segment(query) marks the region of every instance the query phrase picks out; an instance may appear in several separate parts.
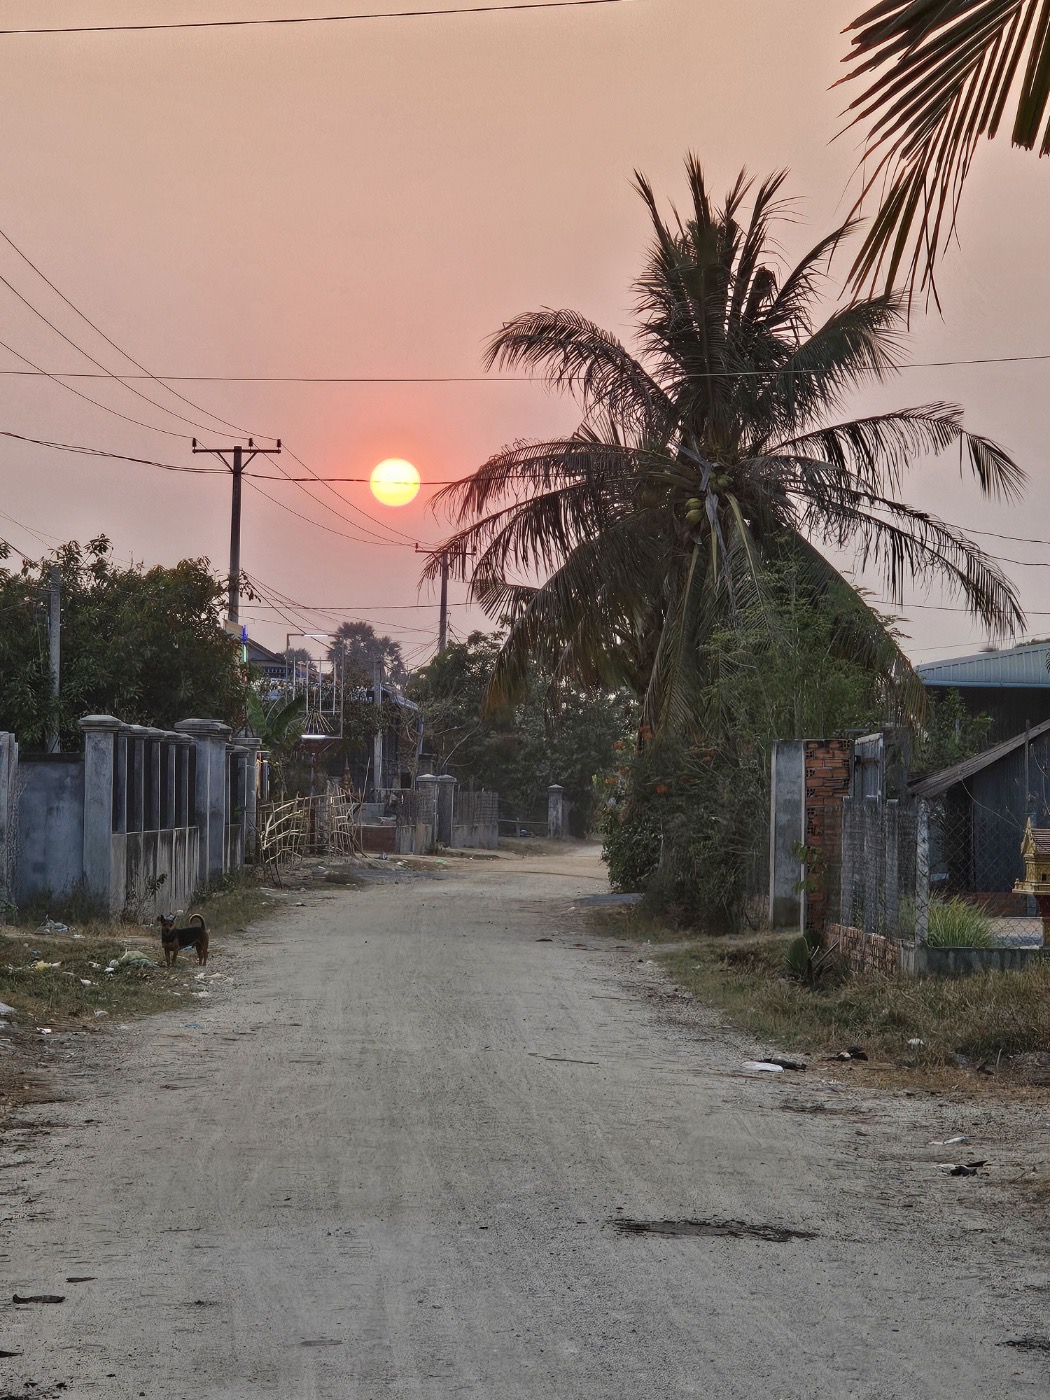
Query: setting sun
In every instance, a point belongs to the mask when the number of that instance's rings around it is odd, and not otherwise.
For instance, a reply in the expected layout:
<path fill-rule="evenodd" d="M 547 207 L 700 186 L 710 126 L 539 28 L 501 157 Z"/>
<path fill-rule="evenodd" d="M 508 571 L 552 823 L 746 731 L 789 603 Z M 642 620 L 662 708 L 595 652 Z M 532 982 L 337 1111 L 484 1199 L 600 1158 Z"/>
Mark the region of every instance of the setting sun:
<path fill-rule="evenodd" d="M 407 460 L 396 458 L 389 458 L 379 463 L 373 470 L 370 477 L 370 487 L 374 496 L 382 503 L 389 506 L 402 506 L 413 500 L 420 489 L 421 480 L 418 470 Z"/>

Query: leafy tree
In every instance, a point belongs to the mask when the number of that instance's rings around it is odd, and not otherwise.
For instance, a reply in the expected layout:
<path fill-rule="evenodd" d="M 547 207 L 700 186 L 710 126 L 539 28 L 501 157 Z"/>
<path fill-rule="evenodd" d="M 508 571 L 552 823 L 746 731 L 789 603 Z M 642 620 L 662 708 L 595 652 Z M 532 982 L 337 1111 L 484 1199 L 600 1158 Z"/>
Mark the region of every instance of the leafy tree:
<path fill-rule="evenodd" d="M 978 754 L 988 747 L 993 720 L 988 714 L 973 715 L 967 708 L 959 691 L 947 688 L 941 695 L 929 697 L 922 725 L 917 732 L 912 761 L 912 776 L 917 779 L 939 772 Z"/>
<path fill-rule="evenodd" d="M 482 713 L 492 667 L 500 653 L 500 637 L 475 631 L 462 643 L 452 643 L 416 674 L 409 689 L 424 711 L 425 748 L 435 756 L 439 769 L 453 773 L 462 783 L 498 791 L 504 813 L 524 817 L 545 813 L 549 786 L 557 782 L 566 791 L 572 834 L 583 835 L 590 829 L 596 801 L 596 786 L 614 767 L 616 751 L 632 728 L 632 709 L 624 695 L 585 692 L 568 684 L 557 687 L 553 708 L 548 678 L 537 675 L 522 699 L 497 713 Z"/>
<path fill-rule="evenodd" d="M 296 759 L 304 732 L 305 708 L 302 696 L 282 697 L 268 703 L 262 699 L 257 689 L 249 689 L 246 698 L 246 718 L 253 732 L 262 741 L 263 749 L 268 753 L 272 779 L 277 792 L 287 794 L 290 784 L 290 770 Z"/>
<path fill-rule="evenodd" d="M 862 562 L 880 567 L 889 597 L 899 602 L 906 582 L 938 579 L 992 630 L 1011 632 L 1023 621 L 1014 590 L 997 565 L 960 531 L 899 499 L 903 476 L 917 458 L 958 448 L 985 495 L 1015 498 L 1024 474 L 1001 447 L 964 429 L 960 409 L 940 402 L 851 420 L 836 418 L 844 401 L 861 383 L 885 380 L 902 362 L 903 303 L 892 292 L 851 302 L 818 320 L 827 265 L 853 226 L 835 228 L 783 276 L 776 271 L 775 226 L 785 215 L 782 173 L 755 184 L 742 173 L 719 209 L 713 205 L 697 159 L 688 158 L 689 210 L 664 217 L 647 180 L 637 179 L 654 231 L 636 292 L 638 354 L 574 311 L 544 310 L 516 317 L 499 331 L 488 348 L 488 365 L 545 373 L 550 386 L 576 394 L 584 420 L 568 439 L 512 444 L 442 495 L 460 528 L 427 566 L 435 576 L 443 552 L 464 575 L 473 556 L 472 596 L 492 616 L 509 622 L 488 695 L 497 709 L 526 693 L 537 664 L 557 682 L 607 690 L 629 687 L 653 728 L 720 734 L 711 638 L 761 629 L 763 651 L 770 659 L 783 653 L 790 640 L 778 625 L 769 579 L 779 559 L 790 556 L 811 592 L 850 587 L 824 551 L 852 548 Z M 923 698 L 909 663 L 879 615 L 856 594 L 856 607 L 843 614 L 835 649 L 877 667 L 917 710 Z"/>
<path fill-rule="evenodd" d="M 235 725 L 244 713 L 245 685 L 238 642 L 223 629 L 224 584 L 212 574 L 206 560 L 184 560 L 172 568 L 119 567 L 112 561 L 110 541 L 101 536 L 85 546 L 69 542 L 40 563 L 25 562 L 19 571 L 0 566 L 0 729 L 12 730 L 28 748 L 45 746 L 53 717 L 46 609 L 49 570 L 57 564 L 61 577 L 62 611 L 59 727 L 63 747 L 76 748 L 82 739 L 76 721 L 87 713 L 112 713 L 125 721 L 167 727 L 189 716 L 214 717 Z"/>
<path fill-rule="evenodd" d="M 849 80 L 864 87 L 848 109 L 867 130 L 862 162 L 865 178 L 858 204 L 875 190 L 880 203 L 852 269 L 857 285 L 881 281 L 890 288 L 903 272 L 910 288 L 918 284 L 936 296 L 933 268 L 953 234 L 966 178 L 979 141 L 995 138 L 1011 106 L 1010 140 L 1014 146 L 1050 154 L 1050 24 L 1043 0 L 879 0 L 847 27 L 852 36 Z"/>
<path fill-rule="evenodd" d="M 328 654 L 329 660 L 341 660 L 347 673 L 363 680 L 366 685 L 371 685 L 376 660 L 382 663 L 385 681 L 399 687 L 404 686 L 406 671 L 400 644 L 387 636 L 380 636 L 370 624 L 360 621 L 343 622 L 336 632 Z"/>
<path fill-rule="evenodd" d="M 736 927 L 751 901 L 764 893 L 768 830 L 769 762 L 773 739 L 838 737 L 879 728 L 887 721 L 892 694 L 881 671 L 864 660 L 843 655 L 837 640 L 853 626 L 852 612 L 863 605 L 852 589 L 839 583 L 814 591 L 802 559 L 781 557 L 770 571 L 770 608 L 791 644 L 772 654 L 764 644 L 764 623 L 711 636 L 704 670 L 711 677 L 707 708 L 721 715 L 718 742 L 693 741 L 671 730 L 651 737 L 617 771 L 601 821 L 611 880 L 616 888 L 645 891 L 653 904 L 715 932 Z"/>

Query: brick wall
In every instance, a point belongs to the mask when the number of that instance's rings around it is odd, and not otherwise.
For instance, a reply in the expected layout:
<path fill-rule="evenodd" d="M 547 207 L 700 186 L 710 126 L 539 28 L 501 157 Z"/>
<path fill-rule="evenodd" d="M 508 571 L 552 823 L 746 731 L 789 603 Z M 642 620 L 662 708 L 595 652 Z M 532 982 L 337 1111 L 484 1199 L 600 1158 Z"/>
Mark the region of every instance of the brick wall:
<path fill-rule="evenodd" d="M 901 969 L 900 945 L 897 941 L 880 935 L 867 934 L 861 929 L 832 923 L 827 929 L 825 935 L 826 946 L 831 947 L 837 944 L 839 955 L 845 960 L 851 971 L 857 973 L 876 972 L 888 975 L 897 975 Z"/>
<path fill-rule="evenodd" d="M 825 879 L 830 882 L 837 881 L 838 871 L 841 799 L 849 794 L 851 770 L 851 746 L 848 740 L 813 740 L 804 742 L 805 792 L 805 843 L 818 853 L 814 874 L 818 887 L 806 890 L 806 929 L 822 929 L 830 912 L 828 894 L 822 886 Z"/>

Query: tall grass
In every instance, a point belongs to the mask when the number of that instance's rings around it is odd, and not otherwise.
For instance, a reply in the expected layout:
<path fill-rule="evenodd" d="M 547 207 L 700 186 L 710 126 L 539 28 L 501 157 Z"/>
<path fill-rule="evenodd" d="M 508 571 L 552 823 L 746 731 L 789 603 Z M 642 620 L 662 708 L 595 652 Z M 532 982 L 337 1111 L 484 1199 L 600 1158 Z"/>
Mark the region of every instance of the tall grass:
<path fill-rule="evenodd" d="M 945 900 L 936 899 L 930 901 L 927 943 L 931 946 L 941 948 L 960 947 L 989 948 L 997 946 L 991 921 L 981 910 L 959 898 L 952 898 Z"/>
<path fill-rule="evenodd" d="M 740 946 L 705 941 L 661 959 L 675 982 L 707 1003 L 725 1010 L 735 1021 L 769 1044 L 816 1053 L 833 1053 L 852 1043 L 863 1045 L 873 1058 L 910 1064 L 944 1064 L 958 1052 L 977 1062 L 1034 1050 L 1050 1051 L 1050 958 L 1019 973 L 990 972 L 955 978 L 862 976 L 846 977 L 811 988 L 784 976 L 784 940 L 771 937 Z"/>

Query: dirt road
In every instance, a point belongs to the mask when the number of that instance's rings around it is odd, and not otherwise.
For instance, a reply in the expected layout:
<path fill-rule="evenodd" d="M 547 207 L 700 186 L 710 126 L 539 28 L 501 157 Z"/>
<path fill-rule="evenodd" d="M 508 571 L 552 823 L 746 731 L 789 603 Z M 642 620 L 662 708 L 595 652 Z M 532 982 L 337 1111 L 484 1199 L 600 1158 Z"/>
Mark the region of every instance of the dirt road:
<path fill-rule="evenodd" d="M 819 1070 L 788 1083 L 740 1077 L 747 1046 L 704 1016 L 676 1028 L 647 994 L 654 975 L 634 954 L 590 937 L 572 900 L 604 888 L 595 851 L 563 858 L 473 863 L 437 879 L 286 898 L 279 917 L 213 958 L 211 996 L 112 1036 L 101 1060 L 69 1065 L 66 1101 L 30 1109 L 0 1155 L 7 1294 L 64 1294 L 63 1304 L 0 1305 L 0 1348 L 23 1355 L 3 1362 L 3 1395 L 314 1400 L 664 1400 L 668 1397 L 925 1399 L 1046 1395 L 1050 1356 L 1003 1343 L 1047 1331 L 1046 1242 L 991 1183 L 930 1172 L 917 1178 L 895 1165 L 896 1136 L 939 1128 L 935 1105 L 893 1104 L 867 1118 L 854 1092 L 819 1083 Z M 638 1235 L 617 1227 L 617 1219 L 739 1221 L 803 1232 L 802 1238 Z"/>

